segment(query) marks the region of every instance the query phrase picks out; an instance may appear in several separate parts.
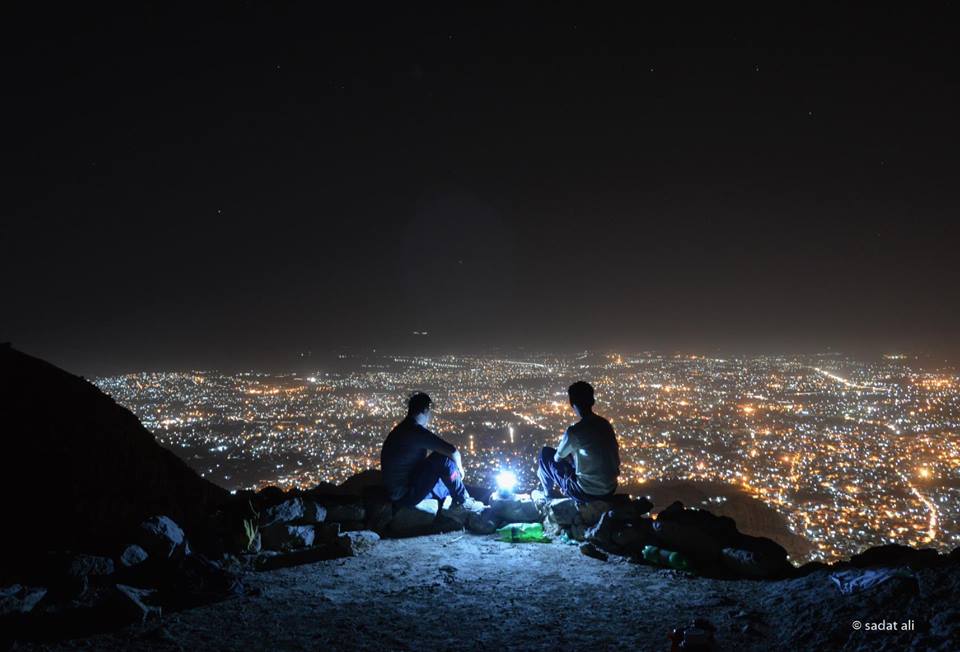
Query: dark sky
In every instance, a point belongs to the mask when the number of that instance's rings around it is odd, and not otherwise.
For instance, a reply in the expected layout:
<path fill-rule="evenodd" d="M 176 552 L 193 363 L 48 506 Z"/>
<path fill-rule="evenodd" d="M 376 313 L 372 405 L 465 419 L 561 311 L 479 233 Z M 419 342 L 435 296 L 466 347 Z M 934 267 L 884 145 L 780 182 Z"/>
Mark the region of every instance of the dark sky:
<path fill-rule="evenodd" d="M 2 12 L 4 106 L 1 339 L 81 373 L 150 368 L 287 364 L 301 352 L 367 348 L 427 351 L 600 348 L 782 351 L 832 349 L 958 351 L 960 272 L 958 62 L 955 27 L 945 16 L 946 2 L 889 11 L 867 6 L 849 14 L 802 4 L 783 14 L 632 13 L 583 5 L 475 3 L 428 12 L 421 3 L 359 4 L 348 13 L 315 3 L 267 5 L 235 2 L 199 9 L 159 2 L 108 10 L 83 2 L 67 12 L 54 4 L 4 5 Z"/>

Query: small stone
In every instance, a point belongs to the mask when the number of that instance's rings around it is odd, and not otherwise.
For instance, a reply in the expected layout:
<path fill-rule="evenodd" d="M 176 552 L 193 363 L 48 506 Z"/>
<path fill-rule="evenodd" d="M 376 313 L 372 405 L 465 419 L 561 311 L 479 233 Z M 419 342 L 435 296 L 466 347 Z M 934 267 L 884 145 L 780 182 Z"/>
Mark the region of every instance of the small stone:
<path fill-rule="evenodd" d="M 368 512 L 366 524 L 365 525 L 367 529 L 381 533 L 385 532 L 393 516 L 393 507 L 391 503 L 385 502 L 375 504 Z"/>
<path fill-rule="evenodd" d="M 187 550 L 186 542 L 183 530 L 171 519 L 165 516 L 155 516 L 141 523 L 139 530 L 139 544 L 147 553 L 151 557 L 158 559 L 168 559 L 179 553 L 186 554 Z"/>
<path fill-rule="evenodd" d="M 161 607 L 147 605 L 145 600 L 156 592 L 151 589 L 145 589 L 116 584 L 116 593 L 118 597 L 118 609 L 124 612 L 131 620 L 142 624 L 154 619 L 159 619 L 162 614 Z"/>
<path fill-rule="evenodd" d="M 346 504 L 339 504 L 328 505 L 326 520 L 338 522 L 359 521 L 363 521 L 366 515 L 363 505 L 351 503 Z"/>
<path fill-rule="evenodd" d="M 548 501 L 546 509 L 548 515 L 557 525 L 566 526 L 574 524 L 577 520 L 579 515 L 576 502 L 570 498 L 559 498 Z"/>
<path fill-rule="evenodd" d="M 564 530 L 569 538 L 575 541 L 585 541 L 587 528 L 584 524 L 575 524 L 565 528 Z"/>
<path fill-rule="evenodd" d="M 30 612 L 43 598 L 47 593 L 47 589 L 40 587 L 29 587 L 17 584 L 0 588 L 0 617 L 3 617 L 15 614 L 25 614 Z"/>
<path fill-rule="evenodd" d="M 284 524 L 289 523 L 303 519 L 305 514 L 303 499 L 297 497 L 282 502 L 274 506 L 263 509 L 260 514 L 260 525 L 262 529 L 276 524 Z"/>
<path fill-rule="evenodd" d="M 497 524 L 490 507 L 480 512 L 471 512 L 467 519 L 466 528 L 471 532 L 477 534 L 493 534 L 496 530 Z"/>
<path fill-rule="evenodd" d="M 140 564 L 147 560 L 149 556 L 147 552 L 140 546 L 134 544 L 130 544 L 124 549 L 119 558 L 120 564 L 127 568 L 131 568 Z"/>
<path fill-rule="evenodd" d="M 301 522 L 307 524 L 313 524 L 322 523 L 326 520 L 327 512 L 326 508 L 322 505 L 311 500 L 304 501 L 304 513 Z"/>
<path fill-rule="evenodd" d="M 315 536 L 314 526 L 310 525 L 297 526 L 278 523 L 260 530 L 262 547 L 273 550 L 285 550 L 310 546 L 313 544 Z"/>
<path fill-rule="evenodd" d="M 362 531 L 353 531 L 340 534 L 337 545 L 351 556 L 355 556 L 369 551 L 380 539 L 379 535 L 374 532 L 360 530 Z"/>
<path fill-rule="evenodd" d="M 67 574 L 73 577 L 96 576 L 105 576 L 113 574 L 114 570 L 114 564 L 112 560 L 106 557 L 82 554 L 74 554 L 67 560 L 66 569 Z"/>
<path fill-rule="evenodd" d="M 266 571 L 289 567 L 350 556 L 342 547 L 335 544 L 306 548 L 284 553 L 280 553 L 273 551 L 266 551 L 256 556 L 253 562 L 253 568 L 259 571 Z"/>
<path fill-rule="evenodd" d="M 597 548 L 591 543 L 587 542 L 580 545 L 579 549 L 582 554 L 604 562 L 608 561 L 608 555 Z"/>
<path fill-rule="evenodd" d="M 315 545 L 321 545 L 335 543 L 338 541 L 341 533 L 340 524 L 335 522 L 316 524 L 314 527 L 315 536 L 314 541 Z"/>

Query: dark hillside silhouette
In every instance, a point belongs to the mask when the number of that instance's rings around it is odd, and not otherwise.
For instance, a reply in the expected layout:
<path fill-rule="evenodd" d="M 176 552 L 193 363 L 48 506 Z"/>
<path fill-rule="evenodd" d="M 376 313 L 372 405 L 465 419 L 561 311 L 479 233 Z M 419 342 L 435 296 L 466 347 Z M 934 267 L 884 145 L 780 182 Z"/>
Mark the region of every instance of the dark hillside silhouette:
<path fill-rule="evenodd" d="M 136 417 L 86 380 L 5 345 L 0 345 L 0 409 L 3 452 L 0 461 L 6 500 L 4 522 L 16 525 L 3 539 L 4 548 L 37 554 L 50 550 L 115 553 L 112 547 L 129 535 L 142 520 L 157 514 L 167 515 L 182 525 L 189 536 L 202 525 L 203 517 L 228 498 L 229 493 L 196 475 L 184 462 L 158 444 Z M 18 555 L 4 555 L 4 572 L 9 562 L 16 566 Z"/>

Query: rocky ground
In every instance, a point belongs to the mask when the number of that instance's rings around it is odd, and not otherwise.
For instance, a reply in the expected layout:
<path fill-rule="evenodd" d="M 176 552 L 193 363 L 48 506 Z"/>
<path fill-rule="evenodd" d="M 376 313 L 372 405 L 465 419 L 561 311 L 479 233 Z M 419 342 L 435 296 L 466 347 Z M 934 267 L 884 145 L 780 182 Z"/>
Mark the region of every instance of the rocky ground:
<path fill-rule="evenodd" d="M 668 650 L 667 632 L 699 616 L 716 626 L 717 649 L 767 650 L 787 648 L 857 650 L 956 649 L 960 628 L 954 597 L 960 588 L 960 570 L 956 566 L 916 571 L 917 580 L 895 579 L 853 596 L 842 596 L 824 571 L 785 581 L 714 580 L 636 563 L 615 555 L 605 562 L 583 556 L 575 544 L 502 543 L 494 537 L 455 532 L 407 539 L 383 539 L 361 555 L 265 572 L 244 572 L 245 595 L 190 610 L 165 614 L 158 620 L 90 638 L 43 644 L 18 644 L 17 649 L 72 650 L 81 649 L 114 650 L 147 648 L 161 650 L 315 650 L 319 649 L 424 650 L 493 649 L 609 649 Z M 871 622 L 914 620 L 916 631 L 880 632 L 853 629 L 852 621 Z"/>

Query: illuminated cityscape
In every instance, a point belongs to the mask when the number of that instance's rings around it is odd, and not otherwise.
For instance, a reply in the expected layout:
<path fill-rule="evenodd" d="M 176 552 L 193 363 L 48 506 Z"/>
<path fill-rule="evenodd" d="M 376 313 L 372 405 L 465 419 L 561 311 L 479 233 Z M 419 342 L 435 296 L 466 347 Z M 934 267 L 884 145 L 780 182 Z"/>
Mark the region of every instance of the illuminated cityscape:
<path fill-rule="evenodd" d="M 651 354 L 589 354 L 512 358 L 483 357 L 341 356 L 335 369 L 296 374 L 194 372 L 133 374 L 96 379 L 97 386 L 133 411 L 158 439 L 211 481 L 230 489 L 272 485 L 310 487 L 322 482 L 338 483 L 361 470 L 378 467 L 380 443 L 405 412 L 405 397 L 421 389 L 435 400 L 433 430 L 462 449 L 469 482 L 486 483 L 497 469 L 512 468 L 526 488 L 533 488 L 535 453 L 545 444 L 554 445 L 573 418 L 566 401 L 566 386 L 575 379 L 588 379 L 598 390 L 598 412 L 611 419 L 620 439 L 623 489 L 651 480 L 674 478 L 731 484 L 782 513 L 792 531 L 814 543 L 808 559 L 829 560 L 886 542 L 949 550 L 960 544 L 960 380 L 955 369 L 933 368 L 897 354 L 866 362 L 840 356 L 718 358 Z"/>

